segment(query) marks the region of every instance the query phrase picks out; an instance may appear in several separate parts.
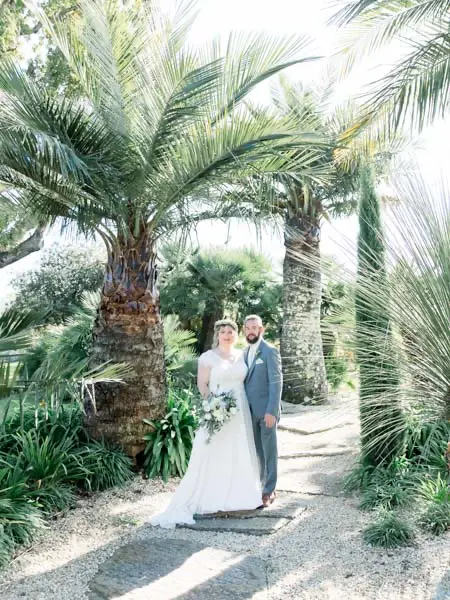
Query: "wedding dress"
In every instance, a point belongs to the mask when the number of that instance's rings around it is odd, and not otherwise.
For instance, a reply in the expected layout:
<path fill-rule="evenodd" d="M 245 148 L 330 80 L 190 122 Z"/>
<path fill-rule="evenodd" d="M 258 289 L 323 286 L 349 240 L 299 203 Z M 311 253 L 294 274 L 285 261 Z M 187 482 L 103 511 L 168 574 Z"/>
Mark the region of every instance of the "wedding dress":
<path fill-rule="evenodd" d="M 173 528 L 178 524 L 194 524 L 194 515 L 212 513 L 220 511 L 252 510 L 261 505 L 261 488 L 257 458 L 252 428 L 250 411 L 244 389 L 244 380 L 248 370 L 242 353 L 237 354 L 233 362 L 222 358 L 215 352 L 211 350 L 202 355 L 199 360 L 201 365 L 210 367 L 209 389 L 212 393 L 223 392 L 232 392 L 236 399 L 239 410 L 231 419 L 225 422 L 221 430 L 212 436 L 211 441 L 207 444 L 207 433 L 202 427 L 197 431 L 188 468 L 184 476 L 165 511 L 153 517 L 150 523 L 166 528 Z"/>

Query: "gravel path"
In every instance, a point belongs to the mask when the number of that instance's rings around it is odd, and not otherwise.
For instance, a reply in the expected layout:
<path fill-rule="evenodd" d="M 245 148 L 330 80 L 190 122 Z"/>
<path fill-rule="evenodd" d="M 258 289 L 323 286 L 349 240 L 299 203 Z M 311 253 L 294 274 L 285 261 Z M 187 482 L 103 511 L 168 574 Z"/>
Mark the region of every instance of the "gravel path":
<path fill-rule="evenodd" d="M 371 518 L 357 509 L 357 499 L 343 497 L 341 490 L 342 475 L 351 466 L 356 449 L 357 431 L 355 406 L 348 398 L 343 405 L 342 399 L 332 407 L 301 409 L 290 407 L 283 423 L 289 430 L 280 431 L 281 455 L 308 454 L 299 458 L 280 459 L 280 490 L 300 492 L 308 507 L 302 515 L 274 535 L 264 537 L 184 530 L 162 531 L 148 525 L 149 517 L 166 503 L 177 481 L 165 485 L 161 482 L 136 480 L 125 489 L 108 491 L 86 499 L 80 499 L 77 508 L 51 524 L 35 546 L 20 555 L 0 575 L 0 599 L 5 600 L 87 600 L 88 584 L 102 563 L 120 547 L 133 540 L 184 540 L 201 543 L 222 556 L 238 557 L 240 564 L 259 558 L 267 566 L 264 585 L 249 597 L 253 600 L 303 599 L 388 600 L 450 600 L 450 534 L 439 537 L 421 536 L 415 546 L 388 552 L 367 547 L 362 541 L 361 530 Z M 171 593 L 150 595 L 136 591 L 120 596 L 105 596 L 105 598 L 168 600 L 182 597 Z M 344 454 L 326 454 L 330 450 L 345 449 Z"/>

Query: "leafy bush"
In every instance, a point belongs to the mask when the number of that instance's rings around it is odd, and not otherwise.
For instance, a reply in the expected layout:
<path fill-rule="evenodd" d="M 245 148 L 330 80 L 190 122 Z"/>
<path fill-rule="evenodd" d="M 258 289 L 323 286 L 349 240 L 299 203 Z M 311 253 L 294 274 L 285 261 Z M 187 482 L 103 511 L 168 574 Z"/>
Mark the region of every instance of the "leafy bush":
<path fill-rule="evenodd" d="M 429 469 L 433 469 L 443 474 L 447 473 L 448 469 L 448 465 L 445 458 L 445 454 L 450 438 L 450 422 L 441 419 L 434 422 L 423 422 L 419 416 L 411 420 L 406 431 L 406 457 L 412 460 L 419 466 L 425 466 Z"/>
<path fill-rule="evenodd" d="M 15 293 L 14 307 L 20 309 L 48 311 L 48 323 L 60 324 L 71 314 L 72 306 L 80 303 L 84 291 L 97 291 L 102 283 L 104 269 L 102 260 L 92 249 L 75 246 L 55 246 L 44 252 L 39 269 L 22 274 L 12 282 Z"/>
<path fill-rule="evenodd" d="M 414 532 L 411 526 L 407 523 L 400 520 L 394 513 L 383 511 L 377 521 L 376 521 L 365 529 L 363 535 L 365 541 L 372 546 L 382 547 L 388 549 L 406 545 L 412 542 L 414 538 Z"/>
<path fill-rule="evenodd" d="M 421 497 L 427 502 L 441 504 L 450 503 L 450 480 L 449 476 L 443 477 L 439 473 L 436 478 L 427 479 L 421 482 L 420 493 Z"/>
<path fill-rule="evenodd" d="M 161 476 L 166 483 L 171 476 L 183 476 L 186 471 L 191 451 L 195 431 L 197 427 L 197 421 L 190 402 L 191 396 L 190 392 L 175 390 L 169 387 L 169 394 L 167 404 L 167 412 L 164 418 L 159 421 L 144 421 L 153 429 L 143 438 L 146 442 L 144 467 L 148 477 L 153 478 Z"/>
<path fill-rule="evenodd" d="M 26 544 L 30 542 L 37 531 L 45 526 L 38 507 L 31 503 L 28 497 L 26 481 L 22 468 L 0 466 L 0 565 L 5 564 L 16 547 L 21 544 Z"/>
<path fill-rule="evenodd" d="M 197 341 L 195 336 L 191 331 L 182 329 L 179 319 L 176 315 L 169 314 L 163 318 L 164 330 L 164 343 L 165 365 L 169 380 L 172 386 L 177 389 L 183 389 L 188 388 L 194 383 L 196 374 L 196 355 L 193 348 Z"/>
<path fill-rule="evenodd" d="M 450 500 L 443 502 L 436 502 L 436 501 L 429 503 L 425 512 L 422 516 L 420 520 L 421 525 L 427 530 L 436 535 L 440 535 L 450 529 Z"/>
<path fill-rule="evenodd" d="M 334 392 L 338 391 L 341 385 L 345 383 L 351 388 L 355 387 L 348 377 L 348 361 L 343 357 L 333 355 L 325 357 L 325 364 L 327 379 L 331 389 Z"/>
<path fill-rule="evenodd" d="M 16 411 L 6 421 L 0 435 L 0 563 L 5 562 L 19 544 L 29 543 L 36 531 L 44 525 L 43 518 L 68 508 L 74 503 L 77 490 L 100 490 L 125 484 L 132 476 L 131 461 L 121 450 L 110 448 L 102 441 L 90 441 L 82 423 L 82 413 L 78 404 L 62 407 L 58 410 L 47 410 L 26 405 L 23 412 Z"/>
<path fill-rule="evenodd" d="M 88 472 L 87 477 L 80 480 L 79 484 L 87 489 L 94 491 L 101 491 L 109 488 L 122 486 L 132 479 L 133 475 L 132 470 L 132 462 L 120 449 L 108 447 L 104 441 L 91 441 L 89 444 L 79 449 L 77 454 L 80 459 L 83 466 Z"/>
<path fill-rule="evenodd" d="M 66 320 L 66 325 L 55 328 L 48 328 L 41 336 L 38 342 L 25 359 L 22 371 L 27 378 L 46 380 L 54 380 L 56 374 L 60 380 L 65 379 L 69 380 L 82 370 L 88 368 L 89 351 L 91 346 L 92 334 L 99 298 L 98 293 L 84 293 L 80 299 L 80 305 L 73 309 L 73 315 Z"/>

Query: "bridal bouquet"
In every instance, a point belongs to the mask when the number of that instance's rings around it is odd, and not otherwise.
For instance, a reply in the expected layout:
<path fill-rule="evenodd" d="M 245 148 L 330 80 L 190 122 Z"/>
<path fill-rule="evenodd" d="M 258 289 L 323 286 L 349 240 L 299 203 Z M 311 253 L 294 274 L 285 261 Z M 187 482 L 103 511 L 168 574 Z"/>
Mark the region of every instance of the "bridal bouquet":
<path fill-rule="evenodd" d="M 235 398 L 231 392 L 224 392 L 216 394 L 210 394 L 207 399 L 202 399 L 199 403 L 196 411 L 199 418 L 199 425 L 204 427 L 208 433 L 208 437 L 207 442 L 209 443 L 213 435 L 222 429 L 224 423 L 234 416 L 238 411 L 237 403 Z"/>

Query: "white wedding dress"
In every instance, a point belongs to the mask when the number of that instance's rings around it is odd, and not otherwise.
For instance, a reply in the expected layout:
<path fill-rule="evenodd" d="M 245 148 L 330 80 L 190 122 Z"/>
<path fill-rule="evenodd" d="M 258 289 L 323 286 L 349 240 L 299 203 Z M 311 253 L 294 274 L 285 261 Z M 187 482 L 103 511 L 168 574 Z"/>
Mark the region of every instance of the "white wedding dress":
<path fill-rule="evenodd" d="M 211 392 L 233 392 L 237 400 L 239 410 L 207 444 L 207 433 L 202 427 L 197 431 L 188 468 L 184 476 L 165 511 L 153 517 L 150 523 L 166 528 L 173 528 L 178 524 L 194 524 L 194 515 L 212 513 L 220 511 L 252 510 L 261 505 L 261 488 L 257 458 L 253 435 L 250 412 L 244 389 L 244 381 L 247 369 L 242 353 L 237 354 L 233 362 L 223 359 L 215 352 L 210 350 L 202 355 L 199 360 L 201 365 L 210 367 L 209 388 Z"/>

